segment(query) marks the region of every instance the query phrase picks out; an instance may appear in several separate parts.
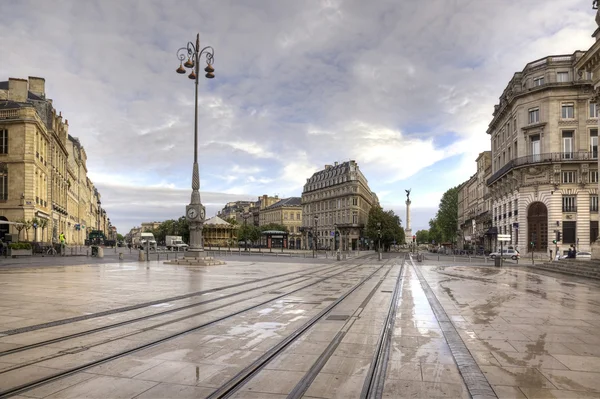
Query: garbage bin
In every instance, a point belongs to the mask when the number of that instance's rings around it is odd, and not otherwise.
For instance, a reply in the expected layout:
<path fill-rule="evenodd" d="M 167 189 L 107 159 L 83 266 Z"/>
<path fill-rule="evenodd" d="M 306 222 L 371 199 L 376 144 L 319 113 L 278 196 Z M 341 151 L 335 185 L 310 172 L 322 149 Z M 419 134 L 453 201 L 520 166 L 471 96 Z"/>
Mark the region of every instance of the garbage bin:
<path fill-rule="evenodd" d="M 501 258 L 500 256 L 496 256 L 494 259 L 494 266 L 499 267 L 501 266 Z"/>

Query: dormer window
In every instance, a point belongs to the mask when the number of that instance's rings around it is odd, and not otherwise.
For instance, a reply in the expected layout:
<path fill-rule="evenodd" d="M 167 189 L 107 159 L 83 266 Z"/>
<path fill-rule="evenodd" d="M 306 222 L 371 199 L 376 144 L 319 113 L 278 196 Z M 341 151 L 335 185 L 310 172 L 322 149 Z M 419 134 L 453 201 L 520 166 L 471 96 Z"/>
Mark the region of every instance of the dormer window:
<path fill-rule="evenodd" d="M 536 87 L 542 86 L 544 83 L 544 78 L 545 77 L 541 76 L 533 79 L 533 86 Z"/>

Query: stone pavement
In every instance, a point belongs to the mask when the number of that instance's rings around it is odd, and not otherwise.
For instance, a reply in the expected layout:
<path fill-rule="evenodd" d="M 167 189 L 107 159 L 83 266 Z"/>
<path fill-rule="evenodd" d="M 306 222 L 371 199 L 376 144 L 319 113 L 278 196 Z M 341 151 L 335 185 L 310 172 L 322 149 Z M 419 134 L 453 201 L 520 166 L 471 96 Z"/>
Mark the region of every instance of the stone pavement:
<path fill-rule="evenodd" d="M 411 397 L 432 398 L 589 398 L 600 397 L 600 294 L 598 282 L 564 276 L 540 274 L 525 268 L 439 264 L 436 260 L 413 264 L 397 254 L 386 255 L 382 262 L 372 255 L 343 262 L 318 259 L 310 263 L 296 259 L 244 257 L 227 259 L 227 265 L 210 267 L 170 266 L 154 261 L 47 267 L 0 267 L 0 397 L 41 398 L 184 398 L 188 397 L 289 398 Z M 16 392 L 11 389 L 54 376 L 55 380 Z"/>

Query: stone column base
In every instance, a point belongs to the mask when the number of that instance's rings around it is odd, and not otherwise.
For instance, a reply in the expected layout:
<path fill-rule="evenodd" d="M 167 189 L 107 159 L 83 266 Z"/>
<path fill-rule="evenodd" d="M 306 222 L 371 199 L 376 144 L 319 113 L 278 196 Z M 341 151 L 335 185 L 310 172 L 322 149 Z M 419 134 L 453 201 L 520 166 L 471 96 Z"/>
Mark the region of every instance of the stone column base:
<path fill-rule="evenodd" d="M 198 257 L 188 256 L 179 259 L 175 259 L 163 262 L 165 264 L 175 265 L 194 266 L 206 266 L 223 265 L 227 264 L 224 261 L 218 260 L 212 257 L 200 256 L 204 254 L 199 252 Z"/>

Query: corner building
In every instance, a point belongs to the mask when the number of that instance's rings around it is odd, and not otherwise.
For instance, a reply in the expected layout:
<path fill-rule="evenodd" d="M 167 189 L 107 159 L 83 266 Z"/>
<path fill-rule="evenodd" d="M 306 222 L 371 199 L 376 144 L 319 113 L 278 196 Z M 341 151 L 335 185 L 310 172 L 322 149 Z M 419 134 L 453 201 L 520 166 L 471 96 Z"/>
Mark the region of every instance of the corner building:
<path fill-rule="evenodd" d="M 366 225 L 371 207 L 379 204 L 377 196 L 370 190 L 367 180 L 360 170 L 358 164 L 352 160 L 341 163 L 336 162 L 332 165 L 325 165 L 324 169 L 315 173 L 309 178 L 304 186 L 302 196 L 302 230 L 306 237 L 305 242 L 305 249 L 313 249 L 316 234 L 317 248 L 334 248 L 334 234 L 336 227 L 340 234 L 339 248 L 343 251 L 356 250 L 363 247 L 362 232 Z"/>
<path fill-rule="evenodd" d="M 527 64 L 522 72 L 517 72 L 509 82 L 494 110 L 492 121 L 487 132 L 490 136 L 492 151 L 492 175 L 487 181 L 492 199 L 493 223 L 495 233 L 512 235 L 510 243 L 522 252 L 563 252 L 573 243 L 582 251 L 589 251 L 598 234 L 598 109 L 592 99 L 592 73 L 579 72 L 574 66 L 585 53 L 578 51 L 571 55 L 550 56 Z M 552 242 L 557 232 L 563 233 L 557 249 Z"/>

